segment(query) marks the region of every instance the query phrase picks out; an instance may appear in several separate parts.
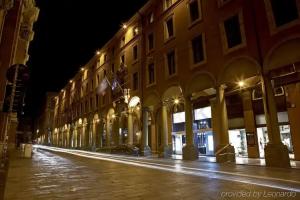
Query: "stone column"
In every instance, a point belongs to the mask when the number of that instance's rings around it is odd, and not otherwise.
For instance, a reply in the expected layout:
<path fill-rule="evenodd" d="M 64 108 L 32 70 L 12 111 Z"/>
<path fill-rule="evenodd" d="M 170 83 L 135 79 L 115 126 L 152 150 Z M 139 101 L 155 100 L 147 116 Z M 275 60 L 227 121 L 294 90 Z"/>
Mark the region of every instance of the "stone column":
<path fill-rule="evenodd" d="M 187 97 L 185 97 L 185 124 L 186 140 L 186 144 L 183 148 L 182 150 L 183 152 L 183 159 L 186 160 L 194 160 L 198 159 L 198 151 L 194 144 L 193 122 L 194 121 L 193 112 L 193 107 L 189 96 Z"/>
<path fill-rule="evenodd" d="M 8 132 L 8 149 L 14 149 L 16 146 L 16 135 L 18 124 L 17 113 L 11 113 L 10 116 L 10 122 Z"/>
<path fill-rule="evenodd" d="M 242 94 L 243 109 L 245 126 L 246 134 L 248 135 L 247 138 L 247 143 L 248 157 L 251 158 L 259 158 L 259 154 L 258 141 L 256 128 L 255 117 L 253 110 L 252 101 L 252 96 L 251 91 L 247 90 L 244 90 Z"/>
<path fill-rule="evenodd" d="M 112 126 L 113 132 L 113 141 L 114 145 L 119 145 L 119 117 L 116 116 L 114 119 L 113 124 L 113 128 Z"/>
<path fill-rule="evenodd" d="M 128 116 L 128 145 L 133 145 L 133 119 L 132 112 L 133 112 L 129 107 Z"/>
<path fill-rule="evenodd" d="M 168 144 L 168 114 L 167 107 L 168 106 L 164 105 L 162 107 L 162 143 L 160 148 L 160 152 L 159 156 L 162 157 L 170 157 L 171 155 L 171 150 Z"/>
<path fill-rule="evenodd" d="M 287 92 L 287 96 L 288 108 L 287 107 L 288 112 L 288 116 L 289 118 L 291 135 L 293 148 L 295 159 L 299 161 L 300 159 L 300 125 L 299 121 L 300 117 L 300 82 L 296 84 L 288 85 L 286 88 Z"/>
<path fill-rule="evenodd" d="M 226 105 L 224 91 L 226 86 L 222 85 L 218 87 L 216 89 L 216 98 L 211 100 L 212 114 L 212 124 L 214 136 L 214 142 L 216 158 L 217 162 L 223 162 L 230 161 L 235 162 L 234 146 L 229 145 L 228 124 L 227 110 Z"/>
<path fill-rule="evenodd" d="M 144 107 L 142 110 L 143 119 L 143 123 L 142 128 L 143 126 L 142 137 L 142 142 L 143 140 L 142 145 L 142 153 L 144 156 L 148 156 L 151 155 L 151 150 L 149 146 L 148 135 L 148 122 L 149 118 L 148 114 L 149 110 L 147 107 Z"/>
<path fill-rule="evenodd" d="M 110 126 L 110 121 L 111 120 L 107 119 L 106 126 L 106 146 L 109 147 L 110 145 L 110 133 L 111 135 Z"/>
<path fill-rule="evenodd" d="M 262 80 L 263 97 L 263 101 L 267 126 L 268 132 L 269 143 L 266 145 L 265 150 L 265 158 L 266 164 L 267 166 L 282 167 L 290 167 L 290 161 L 289 157 L 288 148 L 284 145 L 282 144 L 280 136 L 279 125 L 278 121 L 276 104 L 272 85 L 271 81 L 268 77 L 264 76 Z"/>

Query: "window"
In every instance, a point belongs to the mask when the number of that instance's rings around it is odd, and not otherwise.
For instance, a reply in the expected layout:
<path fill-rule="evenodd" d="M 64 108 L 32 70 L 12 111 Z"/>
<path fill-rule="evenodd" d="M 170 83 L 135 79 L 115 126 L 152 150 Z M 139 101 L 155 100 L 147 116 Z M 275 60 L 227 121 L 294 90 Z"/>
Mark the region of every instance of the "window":
<path fill-rule="evenodd" d="M 199 4 L 198 0 L 191 0 L 189 4 L 189 5 L 190 18 L 191 22 L 197 21 L 195 20 L 199 19 L 200 15 L 199 10 Z"/>
<path fill-rule="evenodd" d="M 138 72 L 137 72 L 133 74 L 133 90 L 137 90 L 138 88 Z"/>
<path fill-rule="evenodd" d="M 124 53 L 121 57 L 121 63 L 123 63 L 124 65 L 125 61 L 125 56 Z"/>
<path fill-rule="evenodd" d="M 240 28 L 239 17 L 240 16 L 236 15 L 224 21 L 224 26 L 227 42 L 227 47 L 230 48 L 234 47 L 242 43 L 242 37 Z"/>
<path fill-rule="evenodd" d="M 133 48 L 133 60 L 137 60 L 138 56 L 138 48 L 136 44 Z"/>
<path fill-rule="evenodd" d="M 202 35 L 198 35 L 200 36 L 195 37 L 192 41 L 193 60 L 193 63 L 196 64 L 202 62 L 204 59 L 204 52 L 203 43 L 203 39 Z"/>
<path fill-rule="evenodd" d="M 168 8 L 172 6 L 172 0 L 165 0 L 165 7 Z"/>
<path fill-rule="evenodd" d="M 154 37 L 153 33 L 152 33 L 148 35 L 148 49 L 149 51 L 153 49 L 154 47 Z"/>
<path fill-rule="evenodd" d="M 93 108 L 93 100 L 91 96 L 90 101 L 90 110 L 94 109 Z"/>
<path fill-rule="evenodd" d="M 167 39 L 173 36 L 174 36 L 174 28 L 173 23 L 173 19 L 172 17 L 170 18 L 166 21 L 166 37 Z"/>
<path fill-rule="evenodd" d="M 112 55 L 115 55 L 115 47 L 113 47 L 112 50 Z"/>
<path fill-rule="evenodd" d="M 170 52 L 167 55 L 167 59 L 168 75 L 170 76 L 176 73 L 175 57 L 175 52 L 174 50 Z"/>
<path fill-rule="evenodd" d="M 123 36 L 121 40 L 121 47 L 125 46 L 125 36 Z"/>
<path fill-rule="evenodd" d="M 148 24 L 152 24 L 154 21 L 154 14 L 152 11 L 148 16 L 147 18 Z"/>
<path fill-rule="evenodd" d="M 270 0 L 271 5 L 275 22 L 276 26 L 278 27 L 288 23 L 298 18 L 299 17 L 298 12 L 296 0 Z"/>
<path fill-rule="evenodd" d="M 96 94 L 96 101 L 95 99 L 96 103 L 96 107 L 98 108 L 99 104 L 99 96 L 100 95 Z"/>
<path fill-rule="evenodd" d="M 154 63 L 152 63 L 148 65 L 148 83 L 149 85 L 154 83 L 155 81 L 155 72 Z"/>
<path fill-rule="evenodd" d="M 111 69 L 112 73 L 116 72 L 115 71 L 115 66 L 116 65 L 112 64 Z"/>
<path fill-rule="evenodd" d="M 134 27 L 132 30 L 133 37 L 134 37 L 138 34 L 139 30 L 138 27 Z"/>

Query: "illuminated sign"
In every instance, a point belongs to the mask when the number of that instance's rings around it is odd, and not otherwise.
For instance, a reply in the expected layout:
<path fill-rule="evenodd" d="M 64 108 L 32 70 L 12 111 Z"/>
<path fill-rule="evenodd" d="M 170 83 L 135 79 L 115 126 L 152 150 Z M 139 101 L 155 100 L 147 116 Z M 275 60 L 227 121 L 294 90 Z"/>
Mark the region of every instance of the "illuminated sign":
<path fill-rule="evenodd" d="M 211 108 L 210 106 L 208 107 L 201 108 L 199 109 L 195 109 L 194 112 L 195 116 L 195 120 L 197 120 L 210 119 L 211 117 Z"/>

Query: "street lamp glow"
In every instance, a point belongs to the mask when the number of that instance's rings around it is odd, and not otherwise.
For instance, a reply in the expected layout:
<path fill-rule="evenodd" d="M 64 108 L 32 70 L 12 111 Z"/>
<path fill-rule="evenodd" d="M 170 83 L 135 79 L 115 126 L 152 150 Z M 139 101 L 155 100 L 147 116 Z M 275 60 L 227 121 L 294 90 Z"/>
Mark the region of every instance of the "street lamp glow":
<path fill-rule="evenodd" d="M 79 70 L 84 71 L 84 68 L 83 67 Z"/>
<path fill-rule="evenodd" d="M 122 27 L 123 29 L 127 29 L 127 25 L 125 24 L 123 24 Z"/>
<path fill-rule="evenodd" d="M 74 81 L 70 80 L 69 83 L 72 83 Z"/>
<path fill-rule="evenodd" d="M 111 116 L 113 119 L 117 117 L 116 116 L 115 114 L 111 114 L 113 115 Z"/>
<path fill-rule="evenodd" d="M 100 55 L 100 51 L 98 51 L 97 50 L 96 55 Z"/>
<path fill-rule="evenodd" d="M 245 82 L 243 81 L 239 81 L 238 83 L 239 87 L 244 87 L 245 86 Z"/>
<path fill-rule="evenodd" d="M 179 104 L 179 99 L 175 99 L 174 102 L 174 104 Z"/>

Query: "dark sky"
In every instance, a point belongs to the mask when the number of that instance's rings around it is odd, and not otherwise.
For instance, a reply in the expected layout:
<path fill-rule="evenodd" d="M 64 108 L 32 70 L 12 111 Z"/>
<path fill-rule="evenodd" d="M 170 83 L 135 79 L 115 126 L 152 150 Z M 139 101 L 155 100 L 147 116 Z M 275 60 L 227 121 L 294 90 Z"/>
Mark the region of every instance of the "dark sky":
<path fill-rule="evenodd" d="M 25 110 L 25 114 L 34 116 L 39 112 L 39 108 L 45 95 L 46 91 L 58 91 L 74 76 L 81 66 L 87 63 L 89 59 L 93 56 L 96 50 L 101 48 L 118 30 L 121 24 L 129 19 L 148 1 L 146 0 L 86 0 L 82 1 L 76 0 L 36 0 L 37 5 L 40 9 L 40 13 L 38 21 L 34 25 L 35 36 L 32 42 L 29 50 L 30 58 L 28 65 L 31 71 L 31 82 L 27 94 L 27 105 Z"/>

